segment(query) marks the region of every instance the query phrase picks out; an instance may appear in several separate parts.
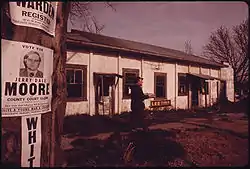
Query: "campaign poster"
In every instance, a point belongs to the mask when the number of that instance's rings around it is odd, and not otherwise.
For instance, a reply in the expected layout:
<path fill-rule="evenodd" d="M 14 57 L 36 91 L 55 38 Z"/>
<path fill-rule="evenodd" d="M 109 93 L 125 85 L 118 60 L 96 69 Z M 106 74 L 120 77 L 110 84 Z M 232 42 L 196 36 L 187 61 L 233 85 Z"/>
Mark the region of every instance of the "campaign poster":
<path fill-rule="evenodd" d="M 22 132 L 21 137 L 22 137 L 21 156 L 21 167 L 40 167 L 41 157 L 41 114 L 37 115 L 27 116 L 22 116 L 21 128 Z"/>
<path fill-rule="evenodd" d="M 2 60 L 1 64 L 2 82 L 2 97 L 1 101 L 2 105 L 2 117 L 6 117 L 21 116 L 45 113 L 51 111 L 52 87 L 53 59 L 53 50 L 45 47 L 29 43 L 14 41 L 7 40 L 1 39 L 1 52 Z"/>
<path fill-rule="evenodd" d="M 11 20 L 13 24 L 20 26 L 32 27 L 35 28 L 40 29 L 53 36 L 55 36 L 56 17 L 57 9 L 57 2 L 45 1 L 19 1 L 15 2 L 9 2 Z"/>

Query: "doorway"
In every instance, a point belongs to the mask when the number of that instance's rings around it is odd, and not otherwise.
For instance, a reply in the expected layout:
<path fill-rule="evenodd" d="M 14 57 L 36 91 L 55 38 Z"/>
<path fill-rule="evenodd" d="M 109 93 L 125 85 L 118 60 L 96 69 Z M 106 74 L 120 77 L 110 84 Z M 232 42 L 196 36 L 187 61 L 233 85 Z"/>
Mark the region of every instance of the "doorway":
<path fill-rule="evenodd" d="M 115 93 L 116 87 L 118 83 L 119 77 L 123 77 L 122 76 L 117 74 L 99 73 L 94 73 L 94 78 L 95 98 L 95 114 L 102 115 L 107 115 L 111 116 L 114 115 L 115 111 Z M 116 78 L 117 76 L 117 80 Z"/>
<path fill-rule="evenodd" d="M 200 79 L 196 78 L 192 77 L 194 78 L 191 78 L 191 107 L 194 108 L 198 107 L 199 105 L 199 93 L 200 83 Z"/>
<path fill-rule="evenodd" d="M 220 92 L 220 101 L 223 102 L 227 101 L 226 88 L 226 81 L 221 81 Z"/>

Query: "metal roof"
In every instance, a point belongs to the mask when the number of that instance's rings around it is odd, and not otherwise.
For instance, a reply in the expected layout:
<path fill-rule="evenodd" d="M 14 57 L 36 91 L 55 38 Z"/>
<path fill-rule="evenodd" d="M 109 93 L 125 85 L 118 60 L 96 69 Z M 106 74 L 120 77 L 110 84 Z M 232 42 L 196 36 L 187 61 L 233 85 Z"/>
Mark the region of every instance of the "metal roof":
<path fill-rule="evenodd" d="M 146 55 L 159 56 L 170 59 L 186 61 L 200 64 L 204 64 L 219 67 L 225 67 L 225 65 L 216 62 L 203 58 L 180 51 L 172 49 L 162 47 L 148 44 L 138 42 L 122 39 L 97 34 L 81 31 L 76 30 L 72 30 L 72 31 L 67 33 L 67 41 L 70 42 L 79 42 L 86 45 L 97 46 L 101 46 L 103 47 L 115 49 L 123 51 L 133 51 L 131 52 L 146 54 Z"/>

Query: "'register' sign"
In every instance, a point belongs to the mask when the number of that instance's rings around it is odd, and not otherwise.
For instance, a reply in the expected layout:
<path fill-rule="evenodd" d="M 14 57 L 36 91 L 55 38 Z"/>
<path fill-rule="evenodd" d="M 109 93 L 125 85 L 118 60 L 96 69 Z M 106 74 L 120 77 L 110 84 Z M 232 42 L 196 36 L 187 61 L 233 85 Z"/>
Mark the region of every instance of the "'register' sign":
<path fill-rule="evenodd" d="M 2 106 L 2 117 L 6 117 L 21 116 L 45 113 L 51 111 L 52 87 L 51 77 L 53 72 L 53 50 L 45 47 L 29 43 L 20 42 L 1 39 L 2 46 L 1 51 L 2 60 L 1 64 L 2 74 L 2 100 L 1 98 Z"/>
<path fill-rule="evenodd" d="M 55 36 L 56 15 L 57 9 L 57 2 L 43 1 L 19 1 L 15 2 L 9 2 L 10 10 L 10 14 L 12 23 L 16 25 L 23 26 L 31 27 L 41 29 L 48 33 L 49 34 Z"/>

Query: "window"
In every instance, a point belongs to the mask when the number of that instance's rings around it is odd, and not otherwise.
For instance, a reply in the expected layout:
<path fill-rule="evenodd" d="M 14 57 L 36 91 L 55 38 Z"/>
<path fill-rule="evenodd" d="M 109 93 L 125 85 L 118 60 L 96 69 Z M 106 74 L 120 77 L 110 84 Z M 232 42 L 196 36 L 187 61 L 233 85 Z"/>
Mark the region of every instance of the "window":
<path fill-rule="evenodd" d="M 83 65 L 77 65 L 67 64 L 66 67 L 66 71 L 67 89 L 67 94 L 68 92 L 67 99 L 69 101 L 82 101 L 87 99 L 87 66 Z"/>
<path fill-rule="evenodd" d="M 208 88 L 208 82 L 202 82 L 202 94 L 208 94 L 209 92 L 208 93 L 209 89 L 208 91 L 209 86 Z"/>
<path fill-rule="evenodd" d="M 129 89 L 130 85 L 134 84 L 134 78 L 138 76 L 139 76 L 139 69 L 127 69 L 123 68 L 123 99 L 127 99 L 131 97 L 130 96 Z"/>
<path fill-rule="evenodd" d="M 186 74 L 182 73 L 178 73 L 178 95 L 181 96 L 187 95 L 187 78 Z"/>
<path fill-rule="evenodd" d="M 164 73 L 154 73 L 155 85 L 155 92 L 154 90 L 156 97 L 157 98 L 165 98 L 166 96 L 166 74 Z"/>

